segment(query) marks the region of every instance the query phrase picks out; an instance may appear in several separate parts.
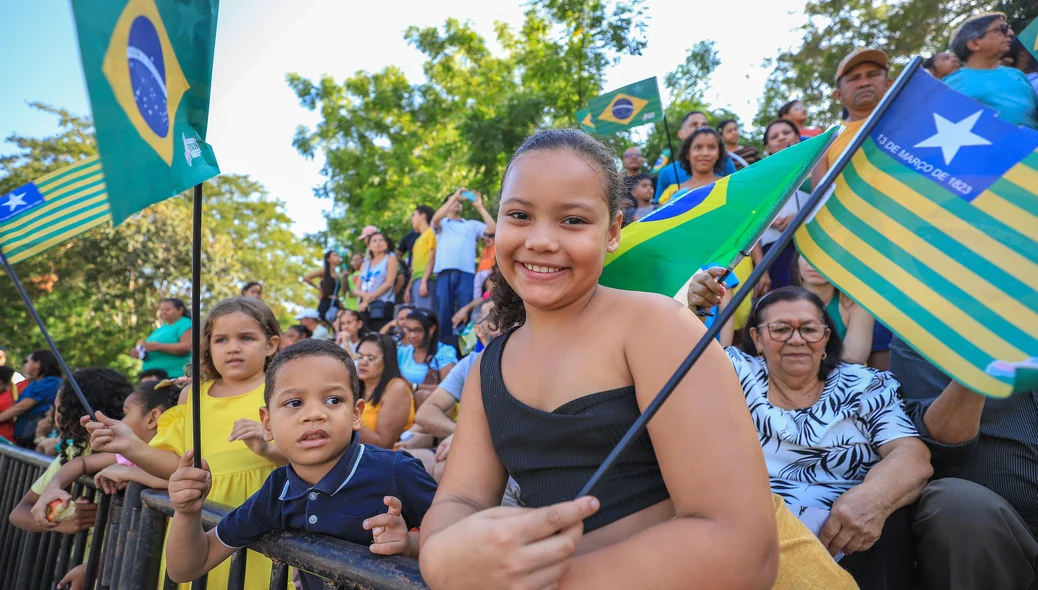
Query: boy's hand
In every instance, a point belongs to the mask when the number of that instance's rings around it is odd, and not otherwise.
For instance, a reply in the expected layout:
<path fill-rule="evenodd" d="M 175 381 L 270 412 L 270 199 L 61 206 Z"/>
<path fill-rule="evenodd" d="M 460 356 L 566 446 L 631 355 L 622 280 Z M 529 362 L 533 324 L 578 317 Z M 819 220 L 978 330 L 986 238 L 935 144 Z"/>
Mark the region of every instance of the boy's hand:
<path fill-rule="evenodd" d="M 369 548 L 372 553 L 383 555 L 409 555 L 409 538 L 407 526 L 401 515 L 402 506 L 400 500 L 393 496 L 386 496 L 383 501 L 389 509 L 387 513 L 375 516 L 364 521 L 363 528 L 372 532 L 374 542 Z"/>
<path fill-rule="evenodd" d="M 193 467 L 193 459 L 194 451 L 190 449 L 181 456 L 178 468 L 170 478 L 168 491 L 171 501 L 176 512 L 188 516 L 193 516 L 200 513 L 204 502 L 211 488 L 212 483 L 208 463 L 203 459 L 201 469 Z"/>
<path fill-rule="evenodd" d="M 96 415 L 98 420 L 93 420 L 88 416 L 82 417 L 80 421 L 89 434 L 91 447 L 95 452 L 107 452 L 125 455 L 129 453 L 133 444 L 137 439 L 130 427 L 120 421 L 108 417 L 98 411 Z"/>
<path fill-rule="evenodd" d="M 257 455 L 264 456 L 267 450 L 268 441 L 266 439 L 264 429 L 261 423 L 244 418 L 236 421 L 229 437 L 229 441 L 233 441 L 240 440 L 245 443 L 250 450 Z"/>
<path fill-rule="evenodd" d="M 57 527 L 58 523 L 47 519 L 50 504 L 56 501 L 60 501 L 63 508 L 68 506 L 72 499 L 71 495 L 63 489 L 55 489 L 48 486 L 32 508 L 31 513 L 37 525 L 46 529 L 52 529 Z"/>
<path fill-rule="evenodd" d="M 96 474 L 94 478 L 95 486 L 103 491 L 107 494 L 114 494 L 124 487 L 129 480 L 128 475 L 132 470 L 130 466 L 116 463 L 107 467 Z"/>
<path fill-rule="evenodd" d="M 69 570 L 67 574 L 58 582 L 57 587 L 60 590 L 83 590 L 85 582 L 85 572 L 86 564 L 82 564 Z"/>

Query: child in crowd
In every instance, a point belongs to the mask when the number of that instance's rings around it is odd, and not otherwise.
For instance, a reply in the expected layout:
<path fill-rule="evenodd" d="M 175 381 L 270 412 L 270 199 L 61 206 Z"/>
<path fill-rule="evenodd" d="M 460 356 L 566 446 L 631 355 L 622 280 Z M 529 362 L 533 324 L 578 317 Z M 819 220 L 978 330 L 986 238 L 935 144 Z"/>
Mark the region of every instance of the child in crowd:
<path fill-rule="evenodd" d="M 277 465 L 284 464 L 284 456 L 265 440 L 263 426 L 254 420 L 264 403 L 264 371 L 277 351 L 280 338 L 278 322 L 269 307 L 259 300 L 235 296 L 222 301 L 212 308 L 202 325 L 201 367 L 202 371 L 201 397 L 202 449 L 212 471 L 212 500 L 232 506 L 239 506 L 260 489 L 264 481 Z M 185 453 L 192 445 L 192 402 L 186 389 L 181 395 L 180 403 L 160 416 L 157 435 L 147 444 L 137 437 L 129 426 L 100 414 L 97 422 L 87 423 L 94 451 L 116 452 L 154 476 L 168 479 L 177 469 Z M 262 555 L 250 552 L 247 561 L 246 588 L 260 587 L 269 584 L 271 561 Z M 224 564 L 208 577 L 208 587 L 213 590 L 226 588 L 229 565 Z"/>
<path fill-rule="evenodd" d="M 21 529 L 32 532 L 56 532 L 64 534 L 74 534 L 91 528 L 95 523 L 97 506 L 87 498 L 80 498 L 75 501 L 74 512 L 68 519 L 58 522 L 44 518 L 41 523 L 34 518 L 33 509 L 50 483 L 64 466 L 80 457 L 90 455 L 89 436 L 78 419 L 87 414 L 67 379 L 60 386 L 55 402 L 54 416 L 62 442 L 57 456 L 42 475 L 36 480 L 10 515 L 10 522 Z M 90 406 L 97 411 L 121 418 L 124 401 L 133 391 L 133 386 L 124 376 L 115 370 L 103 368 L 91 368 L 75 372 L 73 376 Z M 58 587 L 82 584 L 85 567 L 78 564 L 59 582 Z"/>
<path fill-rule="evenodd" d="M 611 152 L 587 134 L 574 130 L 548 130 L 532 136 L 520 147 L 504 172 L 496 240 L 498 269 L 495 273 L 493 326 L 508 331 L 488 345 L 464 386 L 464 399 L 441 486 L 421 530 L 421 571 L 430 588 L 456 590 L 505 587 L 642 588 L 683 587 L 770 588 L 780 574 L 780 547 L 775 520 L 783 521 L 782 502 L 773 502 L 761 449 L 738 380 L 719 345 L 711 344 L 648 426 L 619 457 L 616 465 L 593 490 L 595 498 L 576 495 L 706 332 L 695 316 L 667 296 L 605 288 L 598 284 L 606 254 L 619 249 L 624 191 Z M 523 508 L 499 507 L 509 474 L 519 483 Z M 838 571 L 820 543 L 813 540 L 816 556 Z"/>
<path fill-rule="evenodd" d="M 312 337 L 312 333 L 309 328 L 301 324 L 297 325 L 294 325 L 286 329 L 280 344 L 280 349 L 282 350 L 302 340 L 308 339 Z"/>
<path fill-rule="evenodd" d="M 106 493 L 114 494 L 129 481 L 136 481 L 149 488 L 166 488 L 167 481 L 149 474 L 131 463 L 120 455 L 109 453 L 94 453 L 78 456 L 64 464 L 47 485 L 31 510 L 37 524 L 46 527 L 48 509 L 52 502 L 61 500 L 63 507 L 73 500 L 66 489 L 83 475 L 95 475 L 95 485 Z M 121 421 L 131 429 L 135 435 L 143 441 L 148 442 L 157 434 L 159 416 L 175 404 L 179 393 L 170 380 L 158 383 L 149 381 L 139 384 L 123 403 L 123 417 Z M 79 420 L 84 427 L 91 420 L 87 415 Z"/>
<path fill-rule="evenodd" d="M 361 339 L 367 332 L 362 315 L 358 312 L 354 310 L 343 310 L 340 314 L 338 322 L 336 337 L 336 342 L 340 347 L 349 351 L 351 355 L 356 355 Z"/>
<path fill-rule="evenodd" d="M 635 206 L 630 214 L 633 221 L 639 220 L 652 212 L 655 208 L 652 202 L 654 195 L 654 189 L 651 177 L 647 174 L 641 173 L 627 180 L 631 185 L 630 192 L 635 201 Z"/>
<path fill-rule="evenodd" d="M 306 340 L 279 354 L 266 372 L 265 405 L 260 411 L 266 440 L 273 440 L 290 463 L 275 470 L 256 493 L 207 533 L 203 528 L 199 513 L 213 483 L 206 460 L 202 469 L 192 467 L 192 451 L 185 453 L 170 481 L 169 491 L 176 513 L 172 521 L 167 554 L 168 572 L 172 580 L 186 581 L 199 577 L 226 560 L 239 547 L 247 546 L 272 530 L 303 530 L 368 545 L 375 554 L 417 556 L 417 534 L 407 532 L 419 525 L 432 500 L 436 486 L 419 461 L 408 455 L 359 443 L 359 433 L 365 402 L 359 395 L 358 373 L 349 353 L 329 341 Z M 321 589 L 324 583 L 318 577 L 303 573 L 304 588 Z"/>

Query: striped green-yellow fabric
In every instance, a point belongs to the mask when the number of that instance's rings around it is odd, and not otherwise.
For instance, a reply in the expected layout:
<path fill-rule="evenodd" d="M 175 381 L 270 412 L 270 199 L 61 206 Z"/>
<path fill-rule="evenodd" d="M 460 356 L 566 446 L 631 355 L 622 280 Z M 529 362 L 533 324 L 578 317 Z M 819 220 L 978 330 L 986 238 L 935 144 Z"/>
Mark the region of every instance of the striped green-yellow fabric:
<path fill-rule="evenodd" d="M 949 375 L 974 390 L 997 398 L 1038 387 L 1038 371 L 1020 369 L 1013 375 L 999 370 L 1000 365 L 1028 362 L 1038 347 L 1038 152 L 1028 155 L 970 203 L 900 164 L 871 141 L 867 140 L 838 178 L 832 196 L 809 224 L 800 229 L 795 239 L 802 253 L 822 274 Z"/>
<path fill-rule="evenodd" d="M 0 248 L 11 263 L 22 261 L 50 247 L 64 242 L 85 231 L 111 220 L 105 182 L 100 161 L 96 155 L 42 177 L 33 182 L 44 199 L 44 204 L 31 210 L 0 225 Z"/>

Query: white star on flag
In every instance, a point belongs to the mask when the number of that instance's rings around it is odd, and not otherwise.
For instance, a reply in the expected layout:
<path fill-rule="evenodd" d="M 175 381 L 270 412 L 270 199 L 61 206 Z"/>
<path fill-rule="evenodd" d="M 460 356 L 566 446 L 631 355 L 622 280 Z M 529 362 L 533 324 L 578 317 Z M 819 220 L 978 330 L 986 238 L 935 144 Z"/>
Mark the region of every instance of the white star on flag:
<path fill-rule="evenodd" d="M 8 201 L 4 205 L 10 208 L 9 209 L 8 213 L 13 212 L 17 207 L 26 205 L 24 198 L 26 193 L 17 194 L 15 193 L 10 193 Z"/>
<path fill-rule="evenodd" d="M 933 114 L 937 132 L 932 136 L 914 145 L 914 147 L 940 147 L 946 164 L 949 165 L 961 147 L 991 145 L 992 142 L 972 132 L 973 128 L 983 111 L 979 111 L 959 121 L 954 123 L 936 113 Z"/>

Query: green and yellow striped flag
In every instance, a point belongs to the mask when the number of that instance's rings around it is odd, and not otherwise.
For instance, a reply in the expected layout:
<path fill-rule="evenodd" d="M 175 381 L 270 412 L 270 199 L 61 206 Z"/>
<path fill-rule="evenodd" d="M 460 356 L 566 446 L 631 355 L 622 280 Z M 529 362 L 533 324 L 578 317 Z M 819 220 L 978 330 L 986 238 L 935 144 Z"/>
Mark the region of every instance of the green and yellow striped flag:
<path fill-rule="evenodd" d="M 26 259 L 52 246 L 66 241 L 81 233 L 112 219 L 100 160 L 96 155 L 42 177 L 18 188 L 0 198 L 0 250 L 12 264 Z"/>
<path fill-rule="evenodd" d="M 997 398 L 1038 387 L 1038 132 L 999 120 L 994 110 L 956 92 L 926 74 L 913 75 L 836 180 L 833 193 L 811 221 L 797 232 L 796 243 L 807 260 L 834 284 L 944 372 L 972 390 Z"/>

